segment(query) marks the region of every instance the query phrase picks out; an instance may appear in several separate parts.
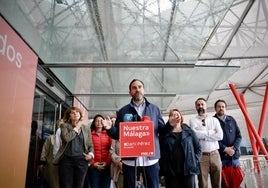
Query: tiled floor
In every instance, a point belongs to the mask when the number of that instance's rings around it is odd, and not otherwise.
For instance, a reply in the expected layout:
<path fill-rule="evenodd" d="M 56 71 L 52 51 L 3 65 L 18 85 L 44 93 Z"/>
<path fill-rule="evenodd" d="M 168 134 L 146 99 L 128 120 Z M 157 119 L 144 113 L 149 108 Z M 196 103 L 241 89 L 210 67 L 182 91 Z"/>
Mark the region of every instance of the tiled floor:
<path fill-rule="evenodd" d="M 244 180 L 243 181 L 241 185 L 241 188 L 267 188 L 268 186 L 268 161 L 263 157 L 259 157 L 259 165 L 260 169 L 259 171 L 255 169 L 254 168 L 253 159 L 252 161 L 252 156 L 242 156 L 240 159 L 242 169 L 244 170 L 245 174 Z M 162 186 L 160 186 L 160 188 L 165 188 Z M 211 188 L 211 186 L 208 187 Z"/>
<path fill-rule="evenodd" d="M 241 187 L 244 188 L 267 188 L 268 186 L 268 170 L 266 169 L 267 170 L 263 170 L 259 173 L 253 172 L 246 172 L 246 174 L 243 182 Z"/>
<path fill-rule="evenodd" d="M 242 156 L 240 160 L 242 169 L 244 170 L 245 174 L 244 180 L 242 183 L 241 187 L 244 188 L 264 188 L 268 187 L 268 161 L 263 157 L 258 157 L 259 161 L 258 159 L 259 169 L 261 170 L 256 170 L 253 163 L 252 156 Z"/>
<path fill-rule="evenodd" d="M 255 172 L 251 172 L 247 171 L 246 170 L 244 180 L 241 185 L 241 188 L 267 188 L 268 186 L 268 169 L 264 169 L 266 170 L 263 170 L 259 173 Z M 164 188 L 164 186 L 160 186 L 160 188 Z M 208 187 L 211 188 L 211 186 Z"/>

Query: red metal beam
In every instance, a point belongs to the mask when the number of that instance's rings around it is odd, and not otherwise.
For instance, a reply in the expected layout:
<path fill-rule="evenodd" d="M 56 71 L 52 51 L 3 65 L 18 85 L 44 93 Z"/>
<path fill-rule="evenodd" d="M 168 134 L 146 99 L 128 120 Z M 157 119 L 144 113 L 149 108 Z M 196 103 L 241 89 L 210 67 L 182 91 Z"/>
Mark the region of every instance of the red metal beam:
<path fill-rule="evenodd" d="M 265 157 L 268 162 L 268 153 L 265 148 L 263 143 L 255 128 L 253 123 L 250 118 L 244 105 L 243 104 L 243 103 L 240 98 L 238 93 L 235 88 L 233 84 L 229 84 L 229 86 L 235 97 L 246 120 L 249 124 L 250 129 L 255 137 L 256 140 L 259 145 L 262 152 L 265 156 Z"/>
<path fill-rule="evenodd" d="M 262 109 L 260 120 L 259 125 L 258 133 L 261 138 L 263 134 L 263 132 L 265 119 L 266 119 L 268 103 L 268 81 L 266 84 L 266 89 L 265 93 L 264 98 Z M 257 145 L 257 150 L 261 149 L 260 148 L 258 144 Z"/>
<path fill-rule="evenodd" d="M 260 166 L 258 160 L 258 151 L 257 147 L 255 143 L 256 142 L 254 137 L 253 133 L 250 128 L 250 122 L 249 122 L 246 120 L 245 119 L 246 123 L 249 136 L 252 149 L 253 155 L 253 159 L 254 169 L 258 172 L 260 172 Z M 245 108 L 247 115 L 248 113 L 245 101 L 244 94 L 242 93 L 241 92 L 240 97 L 242 103 Z"/>

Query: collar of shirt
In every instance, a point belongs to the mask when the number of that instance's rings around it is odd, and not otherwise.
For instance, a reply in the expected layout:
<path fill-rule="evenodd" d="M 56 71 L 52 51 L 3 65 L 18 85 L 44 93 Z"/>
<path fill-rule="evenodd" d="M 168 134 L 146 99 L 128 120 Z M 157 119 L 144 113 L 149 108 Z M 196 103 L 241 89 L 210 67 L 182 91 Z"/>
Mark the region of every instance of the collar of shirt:
<path fill-rule="evenodd" d="M 224 121 L 225 121 L 227 116 L 225 114 L 222 119 L 220 116 L 216 115 L 218 118 Z"/>
<path fill-rule="evenodd" d="M 145 107 L 145 100 L 142 101 L 144 102 L 140 105 L 139 106 L 134 103 L 132 104 L 134 104 L 134 108 L 135 108 L 139 116 L 142 117 Z"/>

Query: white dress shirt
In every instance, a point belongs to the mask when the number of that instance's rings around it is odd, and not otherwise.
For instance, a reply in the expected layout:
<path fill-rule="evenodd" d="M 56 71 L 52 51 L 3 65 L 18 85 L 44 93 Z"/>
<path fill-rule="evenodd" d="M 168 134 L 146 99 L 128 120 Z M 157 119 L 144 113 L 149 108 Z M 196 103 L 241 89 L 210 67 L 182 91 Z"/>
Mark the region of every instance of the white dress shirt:
<path fill-rule="evenodd" d="M 222 140 L 223 138 L 223 133 L 219 120 L 214 117 L 209 117 L 207 116 L 204 120 L 204 124 L 202 121 L 201 117 L 197 116 L 191 119 L 189 124 L 190 126 L 195 132 L 200 141 L 202 152 L 210 152 L 219 149 L 219 146 L 218 141 Z"/>

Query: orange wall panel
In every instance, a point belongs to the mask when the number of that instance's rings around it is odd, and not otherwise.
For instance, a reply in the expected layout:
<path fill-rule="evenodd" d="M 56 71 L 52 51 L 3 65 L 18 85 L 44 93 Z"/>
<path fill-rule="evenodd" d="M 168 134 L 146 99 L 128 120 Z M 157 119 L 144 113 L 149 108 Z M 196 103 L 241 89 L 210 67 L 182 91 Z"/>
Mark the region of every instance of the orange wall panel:
<path fill-rule="evenodd" d="M 0 187 L 10 188 L 17 187 L 24 187 L 25 183 L 27 166 L 30 135 L 31 127 L 32 113 L 35 85 L 37 65 L 37 57 L 33 52 L 5 21 L 1 16 L 0 19 L 0 95 L 0 101 L 1 105 L 0 112 L 1 117 L 0 120 L 0 148 L 1 152 L 0 169 Z"/>

